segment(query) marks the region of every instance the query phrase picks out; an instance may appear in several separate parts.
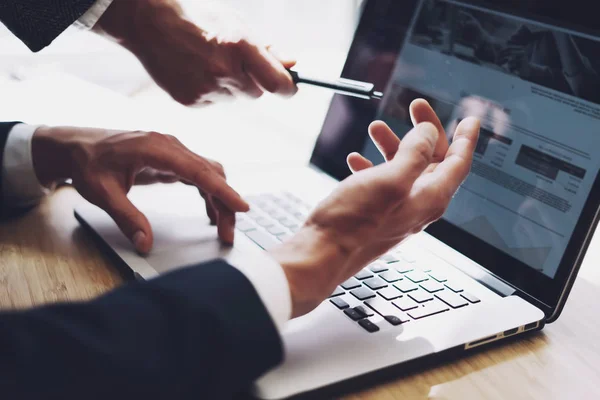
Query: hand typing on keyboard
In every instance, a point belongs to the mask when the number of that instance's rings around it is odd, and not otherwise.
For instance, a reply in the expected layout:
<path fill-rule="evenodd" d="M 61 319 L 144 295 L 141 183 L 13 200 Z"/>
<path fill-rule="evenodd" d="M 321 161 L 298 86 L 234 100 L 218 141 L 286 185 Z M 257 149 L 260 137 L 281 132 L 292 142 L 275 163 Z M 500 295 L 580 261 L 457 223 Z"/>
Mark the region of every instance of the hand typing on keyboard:
<path fill-rule="evenodd" d="M 358 154 L 351 154 L 347 160 L 353 175 L 340 183 L 339 187 L 311 213 L 303 227 L 293 236 L 282 244 L 271 248 L 270 253 L 282 266 L 288 279 L 292 298 L 293 316 L 300 316 L 312 310 L 332 293 L 338 284 L 347 280 L 375 259 L 442 216 L 452 197 L 468 174 L 479 131 L 479 122 L 473 118 L 466 118 L 458 125 L 450 147 L 441 123 L 428 103 L 423 100 L 417 100 L 411 104 L 410 112 L 415 128 L 401 141 L 384 122 L 374 122 L 369 129 L 370 135 L 387 162 L 377 166 Z M 369 282 L 376 286 L 387 285 L 378 278 Z"/>

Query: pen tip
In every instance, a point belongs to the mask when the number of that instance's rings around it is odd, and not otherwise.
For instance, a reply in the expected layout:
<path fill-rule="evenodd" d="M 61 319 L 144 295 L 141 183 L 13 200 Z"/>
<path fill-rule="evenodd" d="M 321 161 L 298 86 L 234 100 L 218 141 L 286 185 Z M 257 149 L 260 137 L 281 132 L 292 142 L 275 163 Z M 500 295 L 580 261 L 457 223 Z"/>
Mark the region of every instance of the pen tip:
<path fill-rule="evenodd" d="M 383 95 L 383 93 L 378 91 L 374 91 L 372 95 L 373 98 L 378 99 L 382 99 Z"/>

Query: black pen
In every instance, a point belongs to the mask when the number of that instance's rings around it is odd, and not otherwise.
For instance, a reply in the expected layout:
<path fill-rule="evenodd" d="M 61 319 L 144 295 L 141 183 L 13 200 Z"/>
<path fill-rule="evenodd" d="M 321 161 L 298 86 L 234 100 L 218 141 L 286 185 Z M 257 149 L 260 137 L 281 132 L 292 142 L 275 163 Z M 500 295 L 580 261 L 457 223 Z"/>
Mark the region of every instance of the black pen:
<path fill-rule="evenodd" d="M 382 99 L 384 93 L 374 90 L 374 84 L 370 83 L 341 78 L 332 81 L 313 78 L 301 74 L 294 70 L 288 70 L 296 84 L 302 83 L 325 88 L 330 89 L 340 94 L 366 99 Z"/>

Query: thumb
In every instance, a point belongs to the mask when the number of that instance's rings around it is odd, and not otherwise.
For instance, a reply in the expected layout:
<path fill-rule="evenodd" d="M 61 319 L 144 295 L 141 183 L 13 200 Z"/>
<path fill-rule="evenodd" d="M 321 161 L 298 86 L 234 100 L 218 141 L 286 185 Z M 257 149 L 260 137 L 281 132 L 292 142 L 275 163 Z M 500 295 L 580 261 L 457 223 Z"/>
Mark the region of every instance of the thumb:
<path fill-rule="evenodd" d="M 439 132 L 436 126 L 430 122 L 422 122 L 417 125 L 408 133 L 404 137 L 393 160 L 389 164 L 393 165 L 395 171 L 403 181 L 413 183 L 433 161 L 433 155 L 439 136 Z"/>
<path fill-rule="evenodd" d="M 289 56 L 282 53 L 276 48 L 273 46 L 267 46 L 267 50 L 284 66 L 284 68 L 288 69 L 293 67 L 295 66 L 297 62 L 295 58 Z"/>
<path fill-rule="evenodd" d="M 150 252 L 153 242 L 153 233 L 149 222 L 145 215 L 138 210 L 131 202 L 123 192 L 112 193 L 107 201 L 107 205 L 104 209 L 116 223 L 120 229 L 133 244 L 138 252 L 144 254 Z"/>

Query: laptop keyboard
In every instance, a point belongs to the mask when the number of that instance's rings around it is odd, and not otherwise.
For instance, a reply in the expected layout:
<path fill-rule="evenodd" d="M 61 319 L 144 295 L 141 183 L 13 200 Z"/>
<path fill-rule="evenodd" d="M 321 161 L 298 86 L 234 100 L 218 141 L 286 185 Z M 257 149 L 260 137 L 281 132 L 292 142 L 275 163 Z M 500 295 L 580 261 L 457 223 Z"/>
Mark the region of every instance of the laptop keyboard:
<path fill-rule="evenodd" d="M 477 297 L 464 291 L 458 282 L 450 281 L 424 258 L 403 249 L 395 248 L 337 287 L 329 299 L 330 303 L 369 333 L 380 331 L 380 327 L 369 319 L 377 313 L 388 323 L 395 326 L 475 304 L 481 302 Z M 264 250 L 268 250 L 291 236 L 302 226 L 312 207 L 297 197 L 289 193 L 259 195 L 248 198 L 251 208 L 250 212 L 237 215 L 236 228 Z"/>

